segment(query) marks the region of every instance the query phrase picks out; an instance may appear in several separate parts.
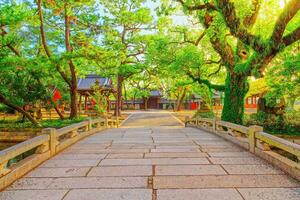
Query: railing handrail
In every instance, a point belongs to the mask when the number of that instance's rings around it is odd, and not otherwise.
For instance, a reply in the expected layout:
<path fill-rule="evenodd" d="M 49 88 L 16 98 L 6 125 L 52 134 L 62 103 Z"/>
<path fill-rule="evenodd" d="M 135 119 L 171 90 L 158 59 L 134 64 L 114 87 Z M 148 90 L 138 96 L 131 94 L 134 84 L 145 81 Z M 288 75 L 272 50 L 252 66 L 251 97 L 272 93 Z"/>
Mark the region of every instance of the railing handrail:
<path fill-rule="evenodd" d="M 248 127 L 219 120 L 212 119 L 212 126 L 209 128 L 207 128 L 207 118 L 194 118 L 190 119 L 186 118 L 186 124 L 190 124 L 197 127 L 210 131 L 217 134 L 226 139 L 231 141 L 236 144 L 263 158 L 282 169 L 284 171 L 300 181 L 300 145 L 276 136 L 263 132 L 263 127 L 259 126 L 252 126 Z M 296 158 L 296 160 L 280 152 L 283 151 L 292 155 Z M 279 152 L 275 149 L 279 149 L 282 151 Z M 227 128 L 220 128 L 220 126 Z"/>
<path fill-rule="evenodd" d="M 263 132 L 256 132 L 254 137 L 266 143 L 281 149 L 294 155 L 298 157 L 300 157 L 300 145 L 289 141 L 267 133 Z"/>
<path fill-rule="evenodd" d="M 17 144 L 1 151 L 0 152 L 0 163 L 3 163 L 17 156 L 43 144 L 49 141 L 50 137 L 47 135 L 40 135 L 25 141 Z"/>
<path fill-rule="evenodd" d="M 225 127 L 234 129 L 241 132 L 245 134 L 247 134 L 249 129 L 248 127 L 236 124 L 230 122 L 222 121 L 216 121 L 217 126 L 218 125 L 225 126 Z"/>
<path fill-rule="evenodd" d="M 70 132 L 86 126 L 89 124 L 89 121 L 85 121 L 75 124 L 64 127 L 56 130 L 57 134 L 57 138 L 58 137 L 62 136 Z"/>

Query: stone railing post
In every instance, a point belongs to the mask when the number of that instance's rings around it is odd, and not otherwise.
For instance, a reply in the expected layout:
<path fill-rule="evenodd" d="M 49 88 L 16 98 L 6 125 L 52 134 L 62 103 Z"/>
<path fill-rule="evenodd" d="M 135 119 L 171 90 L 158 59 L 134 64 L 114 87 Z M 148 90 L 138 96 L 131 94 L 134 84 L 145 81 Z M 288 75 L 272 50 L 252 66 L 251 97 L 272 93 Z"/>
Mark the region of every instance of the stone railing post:
<path fill-rule="evenodd" d="M 51 156 L 55 155 L 56 153 L 56 146 L 58 142 L 57 139 L 56 129 L 54 128 L 45 128 L 47 129 L 42 129 L 42 134 L 46 134 L 49 135 L 50 139 L 49 143 L 49 147 Z"/>
<path fill-rule="evenodd" d="M 93 126 L 92 128 L 92 119 L 88 119 L 88 131 L 92 130 Z"/>
<path fill-rule="evenodd" d="M 216 118 L 214 118 L 212 122 L 212 130 L 215 134 L 216 132 Z"/>
<path fill-rule="evenodd" d="M 188 116 L 186 116 L 185 119 L 185 126 L 186 128 L 189 121 L 190 117 Z"/>
<path fill-rule="evenodd" d="M 108 128 L 109 127 L 108 118 L 106 115 L 105 120 L 105 127 Z"/>
<path fill-rule="evenodd" d="M 263 127 L 254 125 L 255 126 L 250 126 L 248 131 L 249 147 L 249 151 L 253 153 L 255 152 L 256 143 L 256 139 L 255 136 L 256 132 L 258 132 L 263 131 Z"/>
<path fill-rule="evenodd" d="M 116 124 L 116 128 L 120 127 L 119 126 L 119 116 L 116 117 L 116 123 L 115 121 Z"/>

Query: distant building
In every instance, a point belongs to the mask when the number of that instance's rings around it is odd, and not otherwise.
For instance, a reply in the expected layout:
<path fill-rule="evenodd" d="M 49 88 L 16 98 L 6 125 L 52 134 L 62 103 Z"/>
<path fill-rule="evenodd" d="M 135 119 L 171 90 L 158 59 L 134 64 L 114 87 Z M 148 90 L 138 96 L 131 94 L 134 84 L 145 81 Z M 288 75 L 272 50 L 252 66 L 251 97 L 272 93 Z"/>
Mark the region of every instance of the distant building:
<path fill-rule="evenodd" d="M 79 78 L 77 84 L 77 91 L 79 94 L 79 104 L 78 106 L 80 111 L 82 108 L 82 98 L 84 98 L 84 109 L 85 111 L 91 108 L 95 105 L 95 102 L 89 97 L 94 94 L 94 85 L 98 85 L 101 91 L 106 97 L 109 105 L 109 95 L 114 92 L 112 84 L 112 80 L 109 78 L 102 77 L 95 74 L 91 74 L 89 75 L 88 75 L 84 78 Z"/>

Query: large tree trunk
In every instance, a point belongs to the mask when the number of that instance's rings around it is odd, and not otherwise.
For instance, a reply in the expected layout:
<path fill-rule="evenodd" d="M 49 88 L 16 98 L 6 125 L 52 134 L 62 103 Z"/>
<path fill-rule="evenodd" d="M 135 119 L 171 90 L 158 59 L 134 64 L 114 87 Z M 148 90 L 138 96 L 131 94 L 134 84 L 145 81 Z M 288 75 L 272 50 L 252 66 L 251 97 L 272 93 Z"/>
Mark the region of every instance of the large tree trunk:
<path fill-rule="evenodd" d="M 120 116 L 121 114 L 122 97 L 122 88 L 123 80 L 123 76 L 119 75 L 117 77 L 117 96 L 116 100 L 115 109 L 114 116 Z"/>
<path fill-rule="evenodd" d="M 70 114 L 69 118 L 72 119 L 76 118 L 78 116 L 77 105 L 77 89 L 75 85 L 75 88 L 73 84 L 72 87 L 70 89 L 71 102 L 70 107 Z"/>
<path fill-rule="evenodd" d="M 61 120 L 64 120 L 64 116 L 63 115 L 59 109 L 59 108 L 56 102 L 51 98 L 51 103 L 52 103 L 54 108 L 56 112 L 59 116 Z"/>
<path fill-rule="evenodd" d="M 0 94 L 0 103 L 1 103 L 20 113 L 24 116 L 31 122 L 36 126 L 38 125 L 38 124 L 37 120 L 33 117 L 27 112 L 19 106 L 13 104 L 7 100 L 4 96 Z"/>
<path fill-rule="evenodd" d="M 245 75 L 239 75 L 232 73 L 233 74 L 228 74 L 226 79 L 225 86 L 225 91 L 224 106 L 222 111 L 222 115 L 221 119 L 224 121 L 228 121 L 229 122 L 238 124 L 242 124 L 243 120 L 244 110 L 244 99 L 249 87 L 247 81 L 247 76 Z"/>
<path fill-rule="evenodd" d="M 150 98 L 144 98 L 144 102 L 145 106 L 144 104 L 144 110 L 148 110 L 148 99 Z"/>
<path fill-rule="evenodd" d="M 183 91 L 179 98 L 177 102 L 176 112 L 177 110 L 177 112 L 181 110 L 181 107 L 183 103 L 183 101 L 186 95 L 187 88 L 185 86 L 183 90 Z"/>
<path fill-rule="evenodd" d="M 71 75 L 70 88 L 71 106 L 70 119 L 76 118 L 78 116 L 77 105 L 77 79 L 76 68 L 71 58 L 69 61 L 68 59 L 68 63 Z M 65 41 L 66 51 L 69 53 L 71 53 L 73 49 L 72 48 L 70 41 L 71 32 L 70 25 L 70 18 L 68 14 L 68 5 L 66 2 L 64 6 L 65 12 Z"/>

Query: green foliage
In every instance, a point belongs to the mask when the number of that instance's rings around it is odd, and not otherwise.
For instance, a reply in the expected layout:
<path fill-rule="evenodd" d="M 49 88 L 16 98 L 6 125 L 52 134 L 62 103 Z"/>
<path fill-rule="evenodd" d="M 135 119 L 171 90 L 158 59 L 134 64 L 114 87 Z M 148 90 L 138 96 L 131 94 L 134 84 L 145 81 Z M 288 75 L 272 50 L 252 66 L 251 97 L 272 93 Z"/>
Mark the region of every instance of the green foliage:
<path fill-rule="evenodd" d="M 212 118 L 210 119 L 215 118 L 215 113 L 213 111 L 205 112 L 197 111 L 194 115 L 193 117 L 196 118 L 200 117 L 201 118 Z"/>
<path fill-rule="evenodd" d="M 269 133 L 276 134 L 289 135 L 293 135 L 300 136 L 300 131 L 299 133 L 300 127 L 300 116 L 299 112 L 291 111 L 292 112 L 288 112 L 283 116 L 276 116 L 272 114 L 267 114 L 263 112 L 259 112 L 256 114 L 252 114 L 246 118 L 244 124 L 248 126 L 251 125 L 256 125 L 263 126 L 265 131 Z"/>
<path fill-rule="evenodd" d="M 96 111 L 99 116 L 105 116 L 107 113 L 107 100 L 103 93 L 103 89 L 101 88 L 97 85 L 96 85 L 94 86 L 93 87 L 94 92 L 93 96 L 93 100 L 94 99 L 96 103 L 95 108 Z"/>
<path fill-rule="evenodd" d="M 83 117 L 77 117 L 79 118 L 71 119 L 73 120 L 69 119 L 62 120 L 58 119 L 54 120 L 41 120 L 40 123 L 40 127 L 33 126 L 31 122 L 27 121 L 23 122 L 22 121 L 10 120 L 0 120 L 0 129 L 3 130 L 14 130 L 12 131 L 22 130 L 28 128 L 38 129 L 45 128 L 60 128 L 77 123 L 78 123 L 83 121 L 87 119 Z"/>
<path fill-rule="evenodd" d="M 275 106 L 278 102 L 275 101 L 282 99 L 286 99 L 285 100 L 288 109 L 293 109 L 294 104 L 296 99 L 300 96 L 300 54 L 287 56 L 283 62 L 276 63 L 269 68 L 266 75 L 265 80 L 266 78 L 266 83 L 269 89 L 266 95 L 267 103 L 268 105 Z"/>

